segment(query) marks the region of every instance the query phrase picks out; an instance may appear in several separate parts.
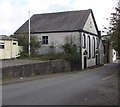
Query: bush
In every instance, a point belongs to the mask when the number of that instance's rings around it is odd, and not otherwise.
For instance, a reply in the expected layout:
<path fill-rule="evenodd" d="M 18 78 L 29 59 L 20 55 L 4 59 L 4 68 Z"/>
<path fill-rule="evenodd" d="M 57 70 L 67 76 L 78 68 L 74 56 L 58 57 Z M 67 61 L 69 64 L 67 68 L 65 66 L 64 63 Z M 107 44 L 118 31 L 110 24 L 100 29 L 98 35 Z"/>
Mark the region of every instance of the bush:
<path fill-rule="evenodd" d="M 63 57 L 64 53 L 47 53 L 49 54 L 40 55 L 38 56 L 40 60 L 51 60 L 64 59 Z"/>
<path fill-rule="evenodd" d="M 25 52 L 21 52 L 20 55 L 20 59 L 28 58 L 29 56 L 29 54 Z"/>
<path fill-rule="evenodd" d="M 23 50 L 24 52 L 22 53 L 26 54 L 28 51 L 29 45 L 28 47 L 29 41 L 28 37 L 29 39 L 29 37 L 27 33 L 22 34 L 24 33 L 20 34 L 17 34 L 11 35 L 11 37 L 19 39 L 18 40 L 19 46 L 23 46 Z M 37 37 L 37 36 L 31 34 L 30 39 L 30 40 L 31 54 L 35 54 L 37 52 L 35 50 L 41 47 L 41 43 Z"/>
<path fill-rule="evenodd" d="M 66 44 L 62 46 L 64 50 L 65 54 L 65 59 L 69 60 L 71 62 L 76 62 L 80 61 L 81 57 L 80 53 L 77 52 L 77 46 L 73 44 Z"/>
<path fill-rule="evenodd" d="M 80 52 L 82 51 L 78 52 L 77 51 L 77 46 L 73 44 L 66 44 L 62 46 L 65 52 L 65 54 L 64 59 L 65 59 L 70 62 L 72 72 L 73 70 L 77 70 L 81 69 L 81 64 L 82 66 L 81 61 L 81 53 Z"/>

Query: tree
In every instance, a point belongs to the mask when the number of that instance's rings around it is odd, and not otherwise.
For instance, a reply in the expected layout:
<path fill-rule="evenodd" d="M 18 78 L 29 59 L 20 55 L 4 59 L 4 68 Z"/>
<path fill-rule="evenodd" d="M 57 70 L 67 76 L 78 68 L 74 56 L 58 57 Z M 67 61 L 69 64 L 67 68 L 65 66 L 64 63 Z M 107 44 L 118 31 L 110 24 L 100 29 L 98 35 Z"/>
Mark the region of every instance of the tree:
<path fill-rule="evenodd" d="M 19 39 L 18 40 L 18 42 L 20 46 L 23 46 L 23 52 L 28 53 L 28 44 L 29 46 L 28 42 L 29 44 L 29 39 L 27 38 L 29 38 L 28 34 L 24 34 L 26 33 L 22 34 L 17 34 L 11 35 L 11 37 Z M 38 48 L 40 48 L 41 44 L 41 43 L 35 35 L 31 35 L 30 37 L 31 41 L 30 45 L 31 47 L 31 54 L 35 54 L 35 50 Z"/>
<path fill-rule="evenodd" d="M 111 14 L 112 15 L 111 19 L 110 28 L 111 42 L 113 48 L 117 51 L 119 56 L 120 56 L 120 0 L 118 2 L 118 6 L 115 8 L 116 12 Z"/>
<path fill-rule="evenodd" d="M 81 58 L 81 53 L 79 52 L 77 52 L 77 46 L 74 44 L 66 44 L 62 45 L 62 47 L 63 48 L 65 53 L 65 57 L 64 58 L 68 61 L 69 61 L 71 66 L 71 70 L 80 70 L 82 66 L 82 65 L 81 61 L 82 63 Z"/>
<path fill-rule="evenodd" d="M 68 35 L 67 37 L 66 35 L 65 42 L 67 42 L 63 45 L 62 46 L 63 50 L 64 48 L 64 60 L 65 58 L 68 62 L 69 61 L 71 68 L 72 72 L 74 70 L 80 70 L 82 67 L 82 61 L 81 48 L 79 50 L 79 46 L 76 46 L 78 45 L 74 43 L 76 43 L 76 39 L 74 35 Z"/>

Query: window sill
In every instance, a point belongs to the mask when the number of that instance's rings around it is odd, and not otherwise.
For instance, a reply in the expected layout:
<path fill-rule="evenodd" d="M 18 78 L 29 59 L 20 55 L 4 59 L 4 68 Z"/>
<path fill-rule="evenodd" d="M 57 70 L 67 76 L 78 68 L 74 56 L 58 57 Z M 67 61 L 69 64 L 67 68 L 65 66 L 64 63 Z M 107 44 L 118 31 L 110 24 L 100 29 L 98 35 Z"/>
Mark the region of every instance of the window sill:
<path fill-rule="evenodd" d="M 49 44 L 43 44 L 40 46 L 49 46 Z"/>

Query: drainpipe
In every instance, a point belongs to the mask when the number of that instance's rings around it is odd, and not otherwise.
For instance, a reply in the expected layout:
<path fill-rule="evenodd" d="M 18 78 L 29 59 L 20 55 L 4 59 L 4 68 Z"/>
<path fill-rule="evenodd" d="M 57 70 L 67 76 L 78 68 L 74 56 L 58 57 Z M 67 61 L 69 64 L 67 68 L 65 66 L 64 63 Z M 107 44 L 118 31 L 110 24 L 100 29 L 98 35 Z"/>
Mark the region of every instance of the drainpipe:
<path fill-rule="evenodd" d="M 29 47 L 28 50 L 29 56 L 29 58 L 31 54 L 30 50 L 31 52 L 30 45 L 30 10 L 29 12 L 29 45 L 28 43 Z"/>

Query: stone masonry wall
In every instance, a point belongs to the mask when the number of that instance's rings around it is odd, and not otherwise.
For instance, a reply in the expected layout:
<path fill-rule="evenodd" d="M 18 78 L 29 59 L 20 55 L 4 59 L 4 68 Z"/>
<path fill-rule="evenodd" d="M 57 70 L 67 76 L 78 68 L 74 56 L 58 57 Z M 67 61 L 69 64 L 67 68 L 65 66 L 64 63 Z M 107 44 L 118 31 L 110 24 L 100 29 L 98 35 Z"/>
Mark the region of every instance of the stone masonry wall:
<path fill-rule="evenodd" d="M 6 67 L 2 68 L 2 78 L 21 77 L 26 77 L 38 75 L 47 74 L 62 72 L 70 72 L 70 65 L 67 61 L 63 60 L 55 60 L 53 61 L 37 62 L 38 63 L 29 64 L 14 66 Z"/>

